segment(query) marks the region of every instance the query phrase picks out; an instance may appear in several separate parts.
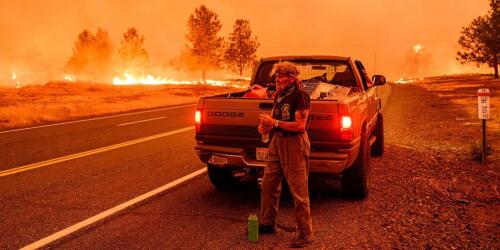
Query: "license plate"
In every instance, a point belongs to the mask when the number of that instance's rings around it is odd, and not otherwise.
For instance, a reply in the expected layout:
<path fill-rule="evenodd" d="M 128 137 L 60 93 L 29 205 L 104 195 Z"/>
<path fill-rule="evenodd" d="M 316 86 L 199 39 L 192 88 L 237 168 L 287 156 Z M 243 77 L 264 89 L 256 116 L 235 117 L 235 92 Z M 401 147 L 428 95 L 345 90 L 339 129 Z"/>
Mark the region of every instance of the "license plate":
<path fill-rule="evenodd" d="M 257 147 L 256 150 L 256 159 L 260 161 L 265 161 L 267 160 L 268 152 L 268 148 L 263 148 Z"/>

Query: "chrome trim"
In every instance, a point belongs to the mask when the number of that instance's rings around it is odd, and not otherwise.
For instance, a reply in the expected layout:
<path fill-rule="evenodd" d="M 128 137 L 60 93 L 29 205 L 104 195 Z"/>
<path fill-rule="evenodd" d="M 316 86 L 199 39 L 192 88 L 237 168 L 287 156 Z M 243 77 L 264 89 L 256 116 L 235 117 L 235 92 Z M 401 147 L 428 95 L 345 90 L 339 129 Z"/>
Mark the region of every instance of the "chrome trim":
<path fill-rule="evenodd" d="M 223 168 L 265 168 L 267 162 L 250 159 L 245 155 L 245 148 L 240 148 L 228 147 L 209 145 L 199 144 L 197 143 L 195 147 L 197 153 L 201 160 L 212 165 Z M 310 172 L 319 173 L 339 174 L 354 161 L 356 155 L 359 148 L 359 144 L 354 144 L 350 149 L 339 149 L 335 152 L 311 152 L 309 159 Z M 352 141 L 358 142 L 360 138 L 357 138 Z"/>
<path fill-rule="evenodd" d="M 243 156 L 239 155 L 223 154 L 217 153 L 213 153 L 211 157 L 207 163 L 211 164 L 215 166 L 223 168 L 226 167 L 244 167 L 261 168 L 265 168 L 267 162 L 259 161 L 250 161 L 246 160 Z M 345 168 L 348 160 L 346 155 L 345 158 L 341 160 L 330 160 L 318 158 L 310 158 L 309 161 L 310 172 L 321 173 L 340 174 Z"/>

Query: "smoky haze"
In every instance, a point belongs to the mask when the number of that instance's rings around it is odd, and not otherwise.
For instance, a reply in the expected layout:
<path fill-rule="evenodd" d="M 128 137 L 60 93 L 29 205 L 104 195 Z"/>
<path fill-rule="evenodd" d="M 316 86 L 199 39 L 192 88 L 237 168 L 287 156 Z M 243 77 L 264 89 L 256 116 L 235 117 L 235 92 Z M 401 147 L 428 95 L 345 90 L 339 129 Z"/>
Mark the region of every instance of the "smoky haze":
<path fill-rule="evenodd" d="M 121 35 L 128 27 L 136 27 L 145 38 L 145 45 L 153 65 L 167 75 L 170 60 L 178 56 L 186 41 L 185 36 L 187 19 L 197 6 L 204 4 L 218 14 L 223 26 L 221 35 L 227 36 L 237 18 L 248 19 L 261 44 L 257 52 L 258 57 L 291 54 L 327 54 L 353 56 L 362 60 L 370 74 L 380 73 L 393 80 L 407 75 L 406 68 L 408 53 L 416 44 L 421 44 L 430 57 L 424 75 L 433 75 L 483 71 L 471 66 L 462 66 L 456 62 L 457 41 L 461 28 L 471 22 L 473 18 L 487 13 L 489 8 L 487 0 L 407 0 L 339 1 L 335 0 L 287 1 L 210 0 L 204 1 L 176 1 L 154 0 L 145 1 L 119 0 L 58 1 L 54 0 L 36 1 L 10 1 L 2 0 L 0 10 L 0 84 L 10 85 L 12 72 L 34 72 L 48 79 L 62 79 L 64 65 L 72 54 L 72 49 L 78 34 L 85 29 L 95 32 L 98 27 L 108 30 L 115 47 L 119 45 Z"/>

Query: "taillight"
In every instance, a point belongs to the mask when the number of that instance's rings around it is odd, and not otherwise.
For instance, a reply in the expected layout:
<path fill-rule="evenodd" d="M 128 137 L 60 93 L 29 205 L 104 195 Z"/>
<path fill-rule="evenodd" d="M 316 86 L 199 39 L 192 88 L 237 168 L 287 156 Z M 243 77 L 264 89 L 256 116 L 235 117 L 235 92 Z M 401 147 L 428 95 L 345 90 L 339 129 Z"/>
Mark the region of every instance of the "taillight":
<path fill-rule="evenodd" d="M 201 111 L 197 110 L 195 113 L 195 123 L 199 123 L 197 124 L 201 123 Z"/>
<path fill-rule="evenodd" d="M 342 116 L 341 119 L 341 128 L 345 130 L 345 129 L 349 129 L 352 128 L 352 122 L 351 117 L 347 116 Z"/>
<path fill-rule="evenodd" d="M 349 141 L 353 139 L 353 135 L 352 120 L 350 116 L 341 116 L 340 123 L 340 140 L 342 140 Z"/>
<path fill-rule="evenodd" d="M 195 113 L 195 124 L 196 132 L 200 132 L 201 130 L 201 121 L 202 115 L 200 110 L 196 110 Z"/>

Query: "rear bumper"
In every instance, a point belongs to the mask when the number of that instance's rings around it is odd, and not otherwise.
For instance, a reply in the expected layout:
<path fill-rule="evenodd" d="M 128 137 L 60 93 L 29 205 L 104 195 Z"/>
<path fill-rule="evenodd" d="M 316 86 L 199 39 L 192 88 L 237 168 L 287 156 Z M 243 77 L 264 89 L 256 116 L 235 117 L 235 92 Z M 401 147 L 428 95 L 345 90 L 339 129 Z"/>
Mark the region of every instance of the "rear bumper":
<path fill-rule="evenodd" d="M 196 151 L 201 161 L 208 164 L 223 168 L 264 168 L 267 162 L 255 160 L 254 149 L 250 153 L 248 149 L 210 145 L 207 145 L 197 142 L 195 148 Z M 340 174 L 344 169 L 352 164 L 358 154 L 359 148 L 359 143 L 349 148 L 332 150 L 334 152 L 311 152 L 309 159 L 310 167 L 310 172 L 319 173 Z"/>

